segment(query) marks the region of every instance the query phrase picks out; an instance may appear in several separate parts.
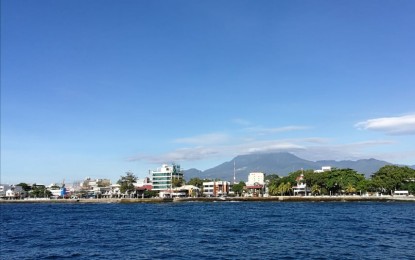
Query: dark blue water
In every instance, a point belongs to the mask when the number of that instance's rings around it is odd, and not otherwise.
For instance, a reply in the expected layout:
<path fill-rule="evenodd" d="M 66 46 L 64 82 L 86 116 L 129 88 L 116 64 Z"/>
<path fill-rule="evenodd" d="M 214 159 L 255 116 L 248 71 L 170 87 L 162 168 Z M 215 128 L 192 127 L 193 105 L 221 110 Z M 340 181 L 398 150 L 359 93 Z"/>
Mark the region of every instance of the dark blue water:
<path fill-rule="evenodd" d="M 81 259 L 395 259 L 415 259 L 415 203 L 282 203 L 274 202 L 238 203 L 221 202 L 217 203 L 119 204 L 1 204 L 1 222 L 0 259 L 60 259 L 64 258 Z"/>

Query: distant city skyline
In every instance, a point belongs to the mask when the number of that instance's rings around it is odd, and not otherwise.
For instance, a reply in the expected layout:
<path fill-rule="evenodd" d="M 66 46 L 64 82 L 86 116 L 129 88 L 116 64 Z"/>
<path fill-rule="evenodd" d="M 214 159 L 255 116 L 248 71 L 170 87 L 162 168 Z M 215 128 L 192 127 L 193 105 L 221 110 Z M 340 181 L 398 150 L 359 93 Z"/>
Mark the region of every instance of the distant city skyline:
<path fill-rule="evenodd" d="M 194 168 L 205 170 L 242 154 L 274 151 L 289 152 L 308 160 L 353 160 L 373 158 L 399 164 L 415 165 L 415 2 L 410 0 L 394 1 L 237 1 L 160 1 L 106 0 L 100 1 L 2 0 L 1 9 L 1 183 L 15 184 L 20 182 L 49 184 L 53 182 L 82 180 L 86 177 L 116 180 L 128 170 L 140 178 L 148 177 L 148 171 L 159 167 L 163 163 L 178 163 L 185 169 Z"/>

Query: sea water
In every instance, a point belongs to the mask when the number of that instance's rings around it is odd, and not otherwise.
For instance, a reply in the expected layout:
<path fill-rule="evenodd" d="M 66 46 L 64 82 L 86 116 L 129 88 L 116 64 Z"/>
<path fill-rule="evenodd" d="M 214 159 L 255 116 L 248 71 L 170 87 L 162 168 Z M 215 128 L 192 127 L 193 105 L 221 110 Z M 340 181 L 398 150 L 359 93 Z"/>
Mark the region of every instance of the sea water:
<path fill-rule="evenodd" d="M 128 204 L 0 204 L 1 216 L 0 259 L 208 259 L 415 259 L 415 203 L 357 202 L 304 203 L 298 202 L 228 202 L 202 203 L 191 202 L 187 203 Z"/>

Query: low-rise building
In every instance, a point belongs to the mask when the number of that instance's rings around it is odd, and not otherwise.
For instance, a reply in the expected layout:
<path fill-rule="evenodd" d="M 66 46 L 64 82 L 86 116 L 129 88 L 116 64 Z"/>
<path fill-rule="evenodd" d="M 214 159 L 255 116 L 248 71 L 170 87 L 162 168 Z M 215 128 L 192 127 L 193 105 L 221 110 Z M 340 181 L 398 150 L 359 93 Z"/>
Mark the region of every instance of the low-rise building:
<path fill-rule="evenodd" d="M 104 194 L 108 194 L 111 189 L 111 181 L 108 179 L 92 179 L 88 177 L 81 183 L 80 190 L 81 196 L 85 196 L 91 198 L 98 198 L 103 197 Z"/>
<path fill-rule="evenodd" d="M 213 197 L 226 196 L 229 194 L 230 182 L 226 181 L 211 181 L 209 182 L 203 182 L 203 194 L 204 196 Z"/>
<path fill-rule="evenodd" d="M 9 190 L 11 187 L 11 185 L 5 184 L 0 184 L 0 198 L 6 198 L 6 194 L 7 190 Z"/>
<path fill-rule="evenodd" d="M 304 175 L 302 173 L 300 176 L 296 178 L 297 185 L 293 187 L 293 192 L 294 196 L 299 195 L 307 196 L 311 192 L 309 188 L 308 188 L 306 183 L 304 179 Z"/>
<path fill-rule="evenodd" d="M 9 185 L 0 185 L 0 198 L 7 199 L 15 199 L 22 198 L 26 196 L 26 193 L 21 186 Z"/>

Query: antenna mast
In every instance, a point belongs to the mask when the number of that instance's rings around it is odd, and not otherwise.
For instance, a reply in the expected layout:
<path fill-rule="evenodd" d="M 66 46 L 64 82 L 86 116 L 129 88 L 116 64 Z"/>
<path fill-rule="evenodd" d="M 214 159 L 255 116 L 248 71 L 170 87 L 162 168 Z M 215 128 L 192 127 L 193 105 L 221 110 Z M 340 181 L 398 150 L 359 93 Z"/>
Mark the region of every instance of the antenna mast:
<path fill-rule="evenodd" d="M 234 182 L 232 183 L 236 184 L 236 171 L 235 168 L 236 170 L 235 165 L 235 159 L 234 162 Z"/>

